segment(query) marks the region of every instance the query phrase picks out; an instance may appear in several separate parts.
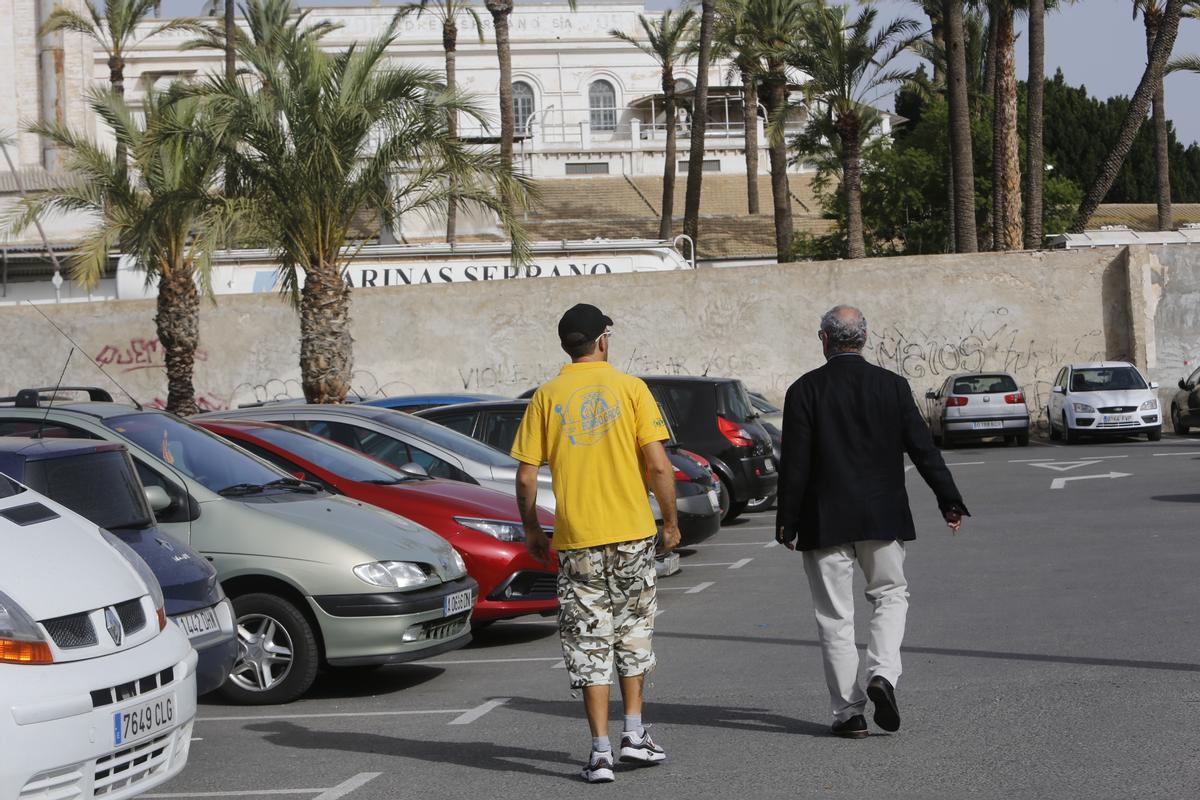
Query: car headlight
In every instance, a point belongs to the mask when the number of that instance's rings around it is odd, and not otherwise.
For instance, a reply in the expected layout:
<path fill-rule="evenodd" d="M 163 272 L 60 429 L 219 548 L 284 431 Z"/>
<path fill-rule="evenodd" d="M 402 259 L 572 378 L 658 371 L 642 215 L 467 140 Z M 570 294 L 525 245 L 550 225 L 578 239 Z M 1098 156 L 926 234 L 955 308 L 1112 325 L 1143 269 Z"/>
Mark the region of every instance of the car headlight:
<path fill-rule="evenodd" d="M 0 663 L 19 664 L 53 664 L 53 655 L 49 644 L 41 633 L 35 622 L 15 601 L 0 591 Z"/>
<path fill-rule="evenodd" d="M 457 574 L 461 575 L 466 573 L 467 571 L 466 563 L 460 553 L 456 549 L 452 548 L 451 549 L 452 558 L 456 568 Z"/>
<path fill-rule="evenodd" d="M 421 565 L 409 562 L 386 561 L 365 564 L 354 567 L 353 571 L 356 576 L 365 582 L 377 587 L 403 589 L 422 584 L 428 580 L 428 573 Z"/>
<path fill-rule="evenodd" d="M 160 631 L 166 627 L 166 616 L 164 606 L 164 597 L 157 578 L 147 564 L 135 551 L 119 538 L 106 530 L 101 529 L 102 534 L 107 542 L 121 555 L 126 559 L 142 579 L 149 591 L 155 608 Z"/>
<path fill-rule="evenodd" d="M 1096 409 L 1089 405 L 1081 403 L 1073 403 L 1073 408 L 1076 413 L 1096 413 Z"/>
<path fill-rule="evenodd" d="M 493 537 L 501 541 L 510 542 L 525 541 L 525 534 L 523 524 L 516 522 L 460 517 L 454 517 L 455 521 L 464 527 Z"/>
<path fill-rule="evenodd" d="M 1142 403 L 1139 410 L 1144 411 L 1157 410 L 1159 406 L 1157 399 L 1151 399 Z"/>

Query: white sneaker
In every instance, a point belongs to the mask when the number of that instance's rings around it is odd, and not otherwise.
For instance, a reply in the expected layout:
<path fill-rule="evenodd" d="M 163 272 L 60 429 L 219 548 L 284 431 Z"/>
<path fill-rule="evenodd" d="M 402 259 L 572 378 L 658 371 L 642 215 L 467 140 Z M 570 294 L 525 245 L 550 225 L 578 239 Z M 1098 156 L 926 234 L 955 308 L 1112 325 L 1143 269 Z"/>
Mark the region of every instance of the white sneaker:
<path fill-rule="evenodd" d="M 621 740 L 620 761 L 625 762 L 631 762 L 646 765 L 654 764 L 664 761 L 666 757 L 665 750 L 656 744 L 651 738 L 648 731 L 644 729 L 641 735 L 634 732 L 626 731 L 622 733 Z"/>
<path fill-rule="evenodd" d="M 584 780 L 590 783 L 613 782 L 614 778 L 613 766 L 614 762 L 611 750 L 607 751 L 592 751 L 588 764 L 583 768 L 581 775 Z"/>

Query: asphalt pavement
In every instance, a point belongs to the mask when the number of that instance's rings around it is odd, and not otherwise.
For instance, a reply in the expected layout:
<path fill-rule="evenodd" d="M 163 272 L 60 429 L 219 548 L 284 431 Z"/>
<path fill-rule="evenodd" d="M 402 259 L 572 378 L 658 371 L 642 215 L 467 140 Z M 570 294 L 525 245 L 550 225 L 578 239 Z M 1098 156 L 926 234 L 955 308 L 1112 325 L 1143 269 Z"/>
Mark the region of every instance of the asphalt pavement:
<path fill-rule="evenodd" d="M 539 618 L 497 624 L 480 632 L 470 647 L 419 664 L 322 675 L 309 697 L 284 707 L 238 707 L 202 699 L 189 765 L 181 776 L 148 797 L 296 797 L 308 800 L 605 796 L 670 798 L 1195 798 L 1200 782 L 1200 439 L 1166 437 L 1159 443 L 1129 441 L 1065 446 L 1038 441 L 1025 448 L 984 445 L 945 452 L 972 514 L 957 536 L 942 526 L 932 495 L 913 470 L 907 475 L 919 536 L 907 549 L 911 607 L 899 688 L 901 731 L 851 742 L 828 736 L 829 708 L 810 602 L 799 556 L 772 543 L 773 512 L 746 517 L 697 547 L 684 549 L 681 573 L 662 580 L 656 644 L 660 664 L 650 683 L 645 718 L 669 759 L 658 767 L 618 770 L 615 785 L 588 787 L 577 776 L 590 744 L 580 702 L 570 696 L 553 621 Z M 859 642 L 865 641 L 866 601 L 859 599 Z M 619 736 L 620 707 L 614 701 L 612 735 Z"/>

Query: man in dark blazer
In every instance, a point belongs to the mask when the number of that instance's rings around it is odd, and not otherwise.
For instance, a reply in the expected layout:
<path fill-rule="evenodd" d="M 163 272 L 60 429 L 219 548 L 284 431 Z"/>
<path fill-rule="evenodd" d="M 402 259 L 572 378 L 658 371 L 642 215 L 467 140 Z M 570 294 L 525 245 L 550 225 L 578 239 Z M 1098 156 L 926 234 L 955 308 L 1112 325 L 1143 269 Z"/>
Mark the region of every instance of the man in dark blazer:
<path fill-rule="evenodd" d="M 933 491 L 947 525 L 956 533 L 967 510 L 957 487 L 914 402 L 911 388 L 904 378 L 866 361 L 861 354 L 867 338 L 867 322 L 858 308 L 838 306 L 823 315 L 819 334 L 827 364 L 802 376 L 788 390 L 785 401 L 776 536 L 781 545 L 801 551 L 812 594 L 833 713 L 832 734 L 856 739 L 869 735 L 863 712 L 869 697 L 874 705 L 874 722 L 886 731 L 899 730 L 900 718 L 894 690 L 901 673 L 900 651 L 908 605 L 903 543 L 916 537 L 905 485 L 905 453 Z M 859 659 L 854 630 L 853 575 L 856 561 L 866 575 L 866 595 L 873 605 L 866 657 L 866 691 L 859 679 Z"/>

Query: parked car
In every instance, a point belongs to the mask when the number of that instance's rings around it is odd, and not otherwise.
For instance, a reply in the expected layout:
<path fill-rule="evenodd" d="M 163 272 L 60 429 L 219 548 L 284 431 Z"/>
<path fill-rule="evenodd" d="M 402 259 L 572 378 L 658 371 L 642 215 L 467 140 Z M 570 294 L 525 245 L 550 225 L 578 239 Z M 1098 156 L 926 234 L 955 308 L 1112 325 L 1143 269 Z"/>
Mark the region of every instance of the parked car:
<path fill-rule="evenodd" d="M 754 392 L 748 392 L 749 399 L 759 418 L 759 422 L 770 437 L 774 459 L 777 465 L 780 461 L 782 450 L 782 441 L 783 413 L 782 409 L 769 402 L 762 394 Z M 746 511 L 750 513 L 769 509 L 774 504 L 775 494 L 766 497 L 753 499 L 747 504 Z"/>
<path fill-rule="evenodd" d="M 174 778 L 187 764 L 196 705 L 196 655 L 181 629 L 167 622 L 162 594 L 150 568 L 119 539 L 53 501 L 0 474 L 0 682 L 0 798 L 131 798 Z"/>
<path fill-rule="evenodd" d="M 485 486 L 515 496 L 517 461 L 509 455 L 457 432 L 407 413 L 363 405 L 318 405 L 272 406 L 223 412 L 211 412 L 196 418 L 253 419 L 284 424 L 313 433 L 359 451 L 402 471 Z M 552 511 L 554 507 L 554 495 L 548 471 L 544 469 L 539 479 L 538 505 Z"/>
<path fill-rule="evenodd" d="M 452 393 L 438 394 L 419 394 L 396 396 L 366 400 L 361 404 L 414 413 L 426 409 L 455 404 L 507 399 L 500 395 L 476 393 Z"/>
<path fill-rule="evenodd" d="M 682 376 L 658 377 L 652 376 L 643 378 L 660 404 L 665 408 L 673 424 L 677 439 L 684 448 L 702 455 L 710 462 L 731 498 L 724 518 L 727 522 L 740 515 L 752 500 L 768 497 L 767 506 L 773 501 L 778 481 L 777 467 L 770 437 L 760 424 L 743 384 L 738 379 Z"/>
<path fill-rule="evenodd" d="M 90 440 L 1 438 L 0 443 L 0 472 L 63 505 L 121 539 L 150 567 L 162 589 L 167 617 L 186 634 L 199 655 L 196 678 L 198 694 L 203 695 L 223 685 L 239 655 L 232 607 L 219 585 L 215 568 L 202 556 L 180 541 L 158 529 L 146 495 L 155 496 L 161 489 L 145 490 L 137 477 L 131 458 L 123 445 Z"/>
<path fill-rule="evenodd" d="M 681 448 L 672 436 L 667 445 L 667 452 L 675 471 L 677 506 L 682 541 L 686 543 L 697 542 L 715 533 L 720 528 L 720 504 L 716 482 L 711 472 L 680 452 Z M 517 399 L 467 403 L 428 409 L 417 412 L 416 416 L 431 420 L 485 443 L 504 452 L 509 452 L 530 400 Z"/>
<path fill-rule="evenodd" d="M 392 511 L 424 526 L 446 539 L 463 556 L 469 574 L 480 584 L 472 619 L 477 624 L 529 614 L 549 614 L 557 610 L 556 567 L 536 561 L 524 546 L 524 530 L 514 497 L 485 487 L 403 473 L 352 449 L 291 427 L 252 420 L 199 419 L 198 425 L 227 439 L 298 478 L 319 483 L 324 489 Z M 544 529 L 552 535 L 554 519 L 551 513 L 538 509 Z"/>
<path fill-rule="evenodd" d="M 221 693 L 234 702 L 254 704 L 291 702 L 309 689 L 321 664 L 336 667 L 397 663 L 424 658 L 461 647 L 470 640 L 469 618 L 477 589 L 460 556 L 442 539 L 414 522 L 347 498 L 329 495 L 316 484 L 300 481 L 214 435 L 165 412 L 115 404 L 103 389 L 87 389 L 92 402 L 42 402 L 50 389 L 21 391 L 7 408 L 0 405 L 0 435 L 27 435 L 35 427 L 43 437 L 102 439 L 127 444 L 142 484 L 163 490 L 153 508 L 161 528 L 211 558 L 236 613 L 241 655 Z"/>
<path fill-rule="evenodd" d="M 1030 416 L 1024 394 L 1011 374 L 1000 372 L 952 374 L 938 389 L 926 392 L 926 417 L 934 442 L 946 448 L 960 442 L 1001 436 L 1007 442 L 1025 446 L 1029 444 Z"/>
<path fill-rule="evenodd" d="M 1161 439 L 1162 421 L 1156 383 L 1148 382 L 1134 366 L 1126 362 L 1100 362 L 1064 366 L 1059 372 L 1052 387 L 1047 413 L 1050 439 L 1064 439 L 1069 443 L 1076 442 L 1083 436 L 1124 436 L 1145 434 L 1150 442 Z"/>
<path fill-rule="evenodd" d="M 1175 433 L 1179 435 L 1186 435 L 1192 427 L 1200 427 L 1200 369 L 1197 369 L 1188 377 L 1179 381 L 1178 385 L 1179 389 L 1173 396 L 1170 409 L 1172 424 Z"/>

